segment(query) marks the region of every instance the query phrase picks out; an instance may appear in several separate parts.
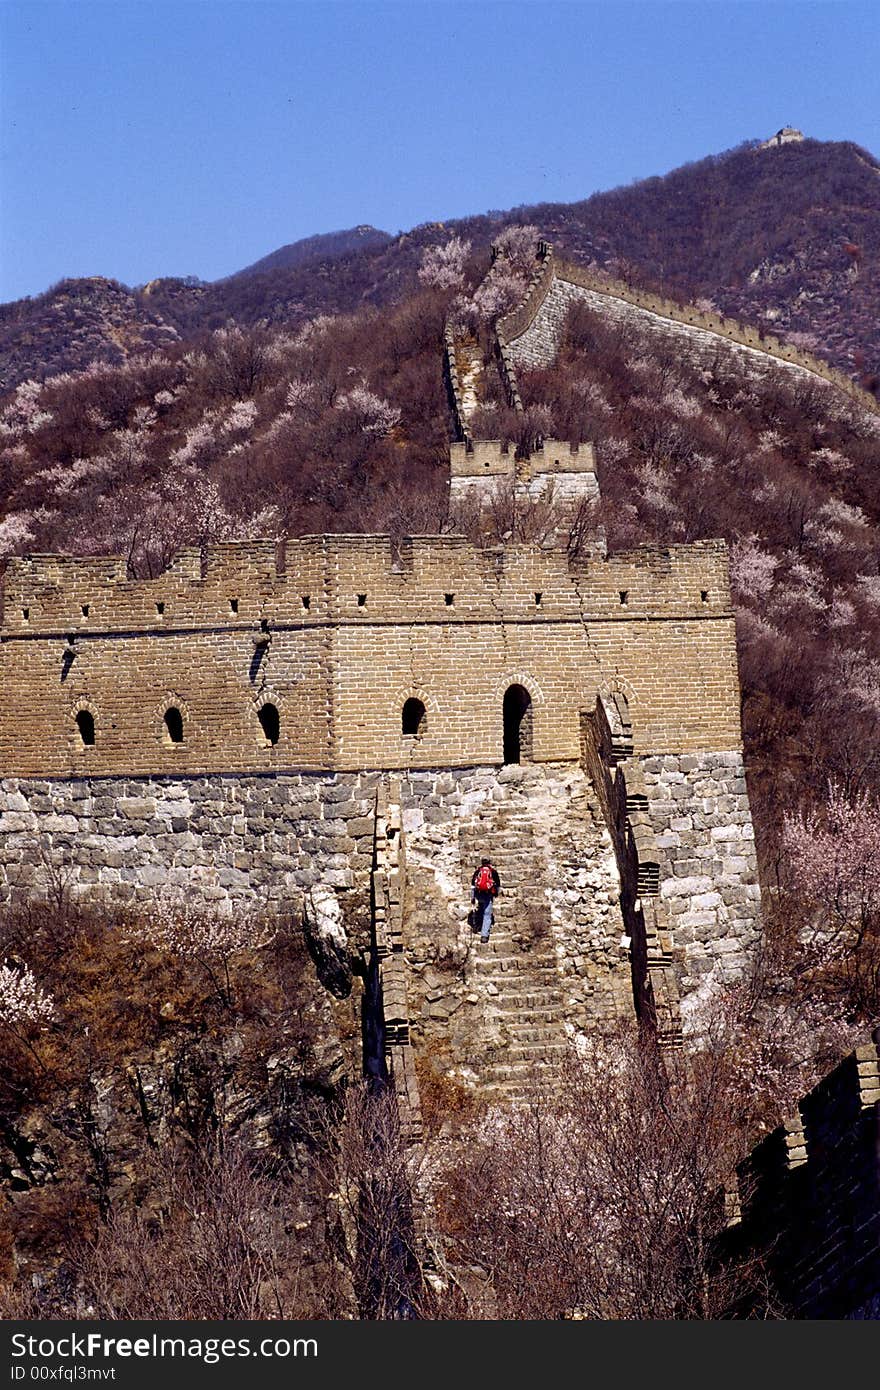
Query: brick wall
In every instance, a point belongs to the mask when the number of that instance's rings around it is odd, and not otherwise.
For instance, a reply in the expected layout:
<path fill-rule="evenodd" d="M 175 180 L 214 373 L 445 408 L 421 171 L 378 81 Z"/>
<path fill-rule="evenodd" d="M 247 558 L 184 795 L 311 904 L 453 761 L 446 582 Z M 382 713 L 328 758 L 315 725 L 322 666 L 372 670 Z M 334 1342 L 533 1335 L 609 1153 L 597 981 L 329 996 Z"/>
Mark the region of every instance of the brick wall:
<path fill-rule="evenodd" d="M 797 1318 L 874 1318 L 880 1299 L 880 1073 L 878 1069 L 878 1032 L 872 1041 L 857 1049 L 800 1101 L 797 1113 L 760 1143 L 738 1169 L 740 1217 L 730 1230 L 731 1250 L 737 1254 L 766 1250 L 767 1266 L 783 1300 Z"/>
<path fill-rule="evenodd" d="M 0 772 L 7 776 L 131 776 L 458 765 L 502 762 L 502 695 L 512 682 L 528 688 L 534 706 L 534 756 L 538 761 L 579 757 L 579 710 L 593 707 L 597 690 L 624 681 L 641 755 L 740 748 L 738 681 L 725 545 L 714 541 L 568 563 L 564 552 L 523 545 L 480 551 L 460 537 L 415 537 L 394 554 L 386 536 L 329 536 L 290 541 L 279 565 L 273 543 L 243 543 L 184 553 L 156 580 L 129 581 L 119 560 L 40 556 L 12 559 L 5 578 L 0 660 L 4 699 L 0 715 Z M 410 695 L 422 700 L 428 712 L 423 736 L 403 737 L 401 708 Z M 279 710 L 279 736 L 271 744 L 258 715 L 267 702 Z M 162 720 L 168 707 L 181 710 L 184 738 L 175 744 Z M 95 743 L 84 746 L 76 718 L 84 710 L 94 719 Z"/>

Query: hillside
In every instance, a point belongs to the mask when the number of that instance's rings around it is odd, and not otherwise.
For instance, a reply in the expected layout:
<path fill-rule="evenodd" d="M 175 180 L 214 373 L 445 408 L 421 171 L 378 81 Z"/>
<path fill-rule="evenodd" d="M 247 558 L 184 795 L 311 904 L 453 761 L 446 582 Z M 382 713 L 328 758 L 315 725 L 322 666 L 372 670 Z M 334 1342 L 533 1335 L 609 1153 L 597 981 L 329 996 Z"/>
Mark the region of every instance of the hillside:
<path fill-rule="evenodd" d="M 125 355 L 151 347 L 156 332 L 191 339 L 230 322 L 296 327 L 317 314 L 351 312 L 363 306 L 399 302 L 413 290 L 423 250 L 458 234 L 483 255 L 505 225 L 534 223 L 562 254 L 680 298 L 710 299 L 721 311 L 793 339 L 874 387 L 880 370 L 880 173 L 873 157 L 851 143 L 807 141 L 759 151 L 753 144 L 574 204 L 543 204 L 444 223 L 428 223 L 393 238 L 363 227 L 285 246 L 229 278 L 203 287 L 163 278 L 139 290 L 113 289 L 125 301 L 125 321 L 141 326 L 138 333 L 119 334 L 117 301 L 97 304 L 93 281 L 68 281 L 39 297 L 0 307 L 0 387 L 84 366 L 89 359 L 118 362 Z"/>
<path fill-rule="evenodd" d="M 830 361 L 851 372 L 863 367 L 874 373 L 880 364 L 880 292 L 876 281 L 880 250 L 880 169 L 873 157 L 853 144 L 809 141 L 763 150 L 747 148 L 681 168 L 665 176 L 600 195 L 567 208 L 549 205 L 530 209 L 530 215 L 557 244 L 587 260 L 598 248 L 619 263 L 618 268 L 648 278 L 680 298 L 709 297 L 726 313 L 780 331 L 809 335 Z"/>
<path fill-rule="evenodd" d="M 178 329 L 151 304 L 148 292 L 138 295 L 116 281 L 100 277 L 63 281 L 38 297 L 0 306 L 0 390 L 32 377 L 43 379 L 64 372 L 81 370 L 96 362 L 119 364 L 140 353 L 167 346 L 178 338 Z M 179 292 L 198 302 L 200 290 L 187 290 L 180 281 Z"/>
<path fill-rule="evenodd" d="M 251 275 L 280 270 L 292 269 L 324 260 L 328 261 L 360 250 L 370 250 L 383 246 L 393 239 L 389 234 L 367 225 L 361 225 L 352 229 L 316 235 L 285 245 L 225 279 L 229 280 Z"/>
<path fill-rule="evenodd" d="M 496 351 L 499 317 L 522 304 L 540 231 L 567 256 L 651 283 L 653 254 L 677 288 L 710 297 L 690 276 L 712 238 L 710 185 L 732 205 L 751 177 L 755 217 L 792 149 L 817 175 L 798 210 L 778 208 L 774 235 L 799 215 L 806 314 L 826 315 L 830 341 L 850 346 L 874 292 L 860 272 L 841 281 L 819 246 L 844 214 L 821 211 L 822 179 L 855 148 L 805 145 L 740 152 L 678 172 L 678 193 L 643 186 L 552 213 L 425 227 L 382 245 L 206 286 L 162 279 L 134 292 L 108 281 L 68 282 L 0 320 L 12 372 L 43 363 L 0 400 L 0 557 L 37 552 L 124 556 L 129 579 L 158 576 L 182 547 L 325 532 L 467 533 L 500 586 L 511 582 L 499 543 L 565 544 L 572 574 L 599 581 L 605 560 L 589 543 L 601 526 L 612 553 L 649 545 L 644 564 L 662 574 L 677 543 L 724 537 L 729 544 L 747 788 L 739 753 L 719 753 L 693 807 L 678 798 L 690 754 L 667 772 L 672 833 L 720 844 L 718 891 L 692 901 L 742 903 L 740 846 L 755 837 L 768 930 L 753 976 L 724 994 L 688 1067 L 666 1069 L 659 1053 L 623 1031 L 568 1059 L 554 1103 L 486 1114 L 452 1068 L 445 1030 L 472 1067 L 474 1037 L 499 1053 L 490 1081 L 510 1100 L 564 1057 L 553 920 L 529 911 L 526 933 L 496 939 L 474 968 L 510 1031 L 481 1034 L 452 997 L 469 984 L 454 918 L 424 890 L 440 869 L 460 898 L 449 855 L 493 853 L 516 911 L 534 908 L 539 848 L 553 866 L 553 893 L 588 905 L 566 948 L 594 1006 L 593 933 L 625 883 L 589 867 L 585 844 L 614 867 L 581 770 L 538 791 L 534 768 L 477 769 L 472 820 L 454 780 L 426 772 L 421 838 L 403 806 L 369 815 L 335 774 L 320 824 L 347 846 L 326 877 L 357 857 L 390 943 L 392 869 L 408 864 L 409 995 L 387 992 L 389 1029 L 412 1021 L 427 1158 L 420 1171 L 403 1156 L 398 1112 L 342 1078 L 370 1068 L 382 1043 L 379 940 L 355 914 L 349 940 L 283 885 L 284 920 L 167 911 L 149 882 L 128 911 L 84 912 L 72 900 L 71 879 L 22 814 L 23 781 L 6 776 L 19 868 L 50 889 L 47 905 L 0 913 L 9 1037 L 0 1069 L 0 1316 L 11 1317 L 302 1317 L 735 1317 L 741 1286 L 718 1274 L 715 1239 L 730 1223 L 718 1195 L 756 1132 L 795 1112 L 796 1096 L 880 1016 L 880 879 L 876 876 L 880 754 L 880 411 L 805 368 L 606 293 L 570 302 L 553 325 L 551 351 L 516 361 L 520 410 L 509 405 Z M 455 426 L 443 370 L 448 343 L 461 347 L 472 437 L 506 440 L 521 458 L 546 438 L 594 443 L 602 498 L 573 519 L 555 497 L 498 492 L 488 510 L 449 503 L 449 446 Z M 201 866 L 190 852 L 191 780 L 178 770 L 179 793 L 151 801 L 126 782 L 121 883 L 165 820 L 189 891 Z M 739 271 L 736 232 L 720 237 L 712 300 L 751 292 L 762 311 L 800 312 L 784 274 L 753 274 L 784 250 L 766 229 Z M 271 875 L 288 872 L 285 843 L 320 865 L 303 802 L 260 769 L 269 809 L 244 818 Z M 71 647 L 52 620 L 42 674 L 70 710 L 85 712 L 64 682 Z M 422 1189 L 443 1277 L 417 1284 Z M 34 799 L 76 854 L 92 851 L 40 781 Z M 246 802 L 209 800 L 210 860 Z M 93 767 L 74 795 L 100 837 L 105 805 Z M 666 231 L 640 263 L 628 257 L 647 207 Z M 745 1271 L 763 1317 L 783 1317 L 760 1268 Z M 633 975 L 616 926 L 608 958 L 628 989 Z M 674 242 L 674 209 L 693 194 L 687 246 Z M 19 632 L 33 631 L 34 610 L 6 584 Z M 578 589 L 573 627 L 594 644 L 597 629 Z M 827 835 L 830 782 L 847 817 L 842 835 Z M 699 860 L 679 858 L 675 874 L 697 894 Z M 852 882 L 859 876 L 861 934 L 851 950 Z M 552 609 L 549 584 L 529 582 L 526 602 Z M 184 632 L 186 669 L 213 658 Z M 727 645 L 725 686 L 737 728 L 732 645 Z M 258 879 L 246 837 L 234 873 Z M 830 840 L 852 857 L 832 870 L 822 858 Z M 255 621 L 252 681 L 265 649 Z M 303 719 L 298 669 L 289 712 Z M 211 564 L 192 553 L 194 587 Z M 401 645 L 416 680 L 417 643 Z M 719 587 L 726 592 L 724 549 L 717 546 Z M 620 813 L 642 814 L 623 788 Z M 632 678 L 657 681 L 648 659 Z M 719 956 L 736 943 L 718 929 Z"/>

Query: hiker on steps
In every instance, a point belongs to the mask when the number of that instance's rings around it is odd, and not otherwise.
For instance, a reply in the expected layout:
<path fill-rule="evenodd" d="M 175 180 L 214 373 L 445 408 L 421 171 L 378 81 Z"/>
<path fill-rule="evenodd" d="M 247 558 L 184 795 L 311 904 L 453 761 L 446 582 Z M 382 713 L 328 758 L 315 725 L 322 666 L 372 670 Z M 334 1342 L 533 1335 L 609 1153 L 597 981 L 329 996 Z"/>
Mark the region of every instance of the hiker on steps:
<path fill-rule="evenodd" d="M 472 901 L 474 905 L 474 930 L 480 929 L 482 943 L 488 942 L 493 919 L 493 900 L 499 893 L 501 886 L 500 876 L 487 857 L 482 857 L 480 866 L 472 875 Z"/>

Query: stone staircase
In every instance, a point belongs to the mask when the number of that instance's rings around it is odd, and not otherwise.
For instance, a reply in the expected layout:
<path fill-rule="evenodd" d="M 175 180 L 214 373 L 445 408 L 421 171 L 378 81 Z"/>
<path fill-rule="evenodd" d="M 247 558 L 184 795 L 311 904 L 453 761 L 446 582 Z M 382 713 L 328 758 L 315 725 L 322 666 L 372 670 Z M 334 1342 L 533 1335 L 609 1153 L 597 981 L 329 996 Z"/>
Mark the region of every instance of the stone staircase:
<path fill-rule="evenodd" d="M 535 1094 L 559 1083 L 561 1065 L 568 1049 L 562 1020 L 565 1004 L 550 924 L 545 859 L 537 847 L 527 802 L 512 786 L 510 800 L 485 809 L 460 832 L 459 843 L 465 891 L 469 894 L 471 876 L 482 855 L 489 855 L 501 878 L 501 894 L 495 902 L 495 919 L 487 946 L 474 934 L 468 969 L 468 984 L 484 1001 L 488 1038 L 499 1040 L 478 1069 L 482 1094 L 488 1099 L 524 1104 Z"/>

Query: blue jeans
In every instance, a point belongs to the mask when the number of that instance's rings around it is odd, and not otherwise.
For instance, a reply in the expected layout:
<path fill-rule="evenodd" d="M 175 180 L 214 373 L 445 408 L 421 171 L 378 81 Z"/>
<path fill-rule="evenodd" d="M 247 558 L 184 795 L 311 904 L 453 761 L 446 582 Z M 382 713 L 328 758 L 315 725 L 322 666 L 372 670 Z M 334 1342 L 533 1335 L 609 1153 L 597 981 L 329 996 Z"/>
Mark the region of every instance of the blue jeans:
<path fill-rule="evenodd" d="M 490 893 L 477 891 L 474 898 L 475 906 L 475 921 L 481 931 L 481 941 L 488 942 L 493 919 L 493 899 Z"/>

